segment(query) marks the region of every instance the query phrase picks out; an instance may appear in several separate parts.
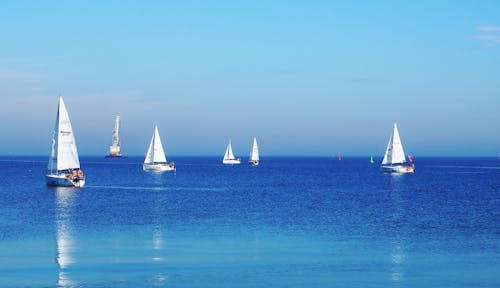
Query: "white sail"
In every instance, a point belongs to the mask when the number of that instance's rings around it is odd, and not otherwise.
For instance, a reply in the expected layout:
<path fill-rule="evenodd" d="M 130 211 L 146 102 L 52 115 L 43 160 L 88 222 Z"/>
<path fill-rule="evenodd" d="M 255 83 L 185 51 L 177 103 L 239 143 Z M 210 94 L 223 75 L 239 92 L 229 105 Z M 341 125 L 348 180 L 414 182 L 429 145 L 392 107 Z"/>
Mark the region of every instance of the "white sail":
<path fill-rule="evenodd" d="M 383 165 L 388 164 L 398 164 L 405 163 L 406 159 L 401 141 L 396 123 L 394 123 L 393 133 L 392 134 L 389 140 L 384 157 L 384 158 L 382 162 Z"/>
<path fill-rule="evenodd" d="M 112 143 L 110 147 L 110 154 L 115 155 L 120 155 L 121 153 L 119 132 L 120 128 L 120 114 L 117 114 L 115 119 L 115 123 L 112 136 Z"/>
<path fill-rule="evenodd" d="M 48 170 L 51 171 L 57 170 L 57 146 L 56 148 L 57 143 L 55 133 L 57 132 L 53 131 L 52 133 L 51 150 L 51 151 L 48 163 Z M 57 126 L 57 122 L 56 120 L 56 124 Z"/>
<path fill-rule="evenodd" d="M 120 126 L 120 114 L 117 114 L 117 115 L 115 119 L 115 124 L 113 132 L 112 141 L 112 145 L 115 146 L 119 146 L 120 144 L 119 132 Z"/>
<path fill-rule="evenodd" d="M 229 160 L 236 159 L 232 150 L 231 141 L 230 139 L 229 142 L 225 152 L 224 158 L 225 160 Z"/>
<path fill-rule="evenodd" d="M 155 127 L 153 135 L 151 139 L 147 154 L 145 158 L 144 163 L 148 164 L 157 163 L 165 163 L 167 162 L 164 150 L 162 145 L 157 126 L 155 124 Z"/>
<path fill-rule="evenodd" d="M 48 170 L 62 170 L 80 168 L 80 166 L 76 144 L 76 143 L 67 109 L 61 96 L 59 99 L 58 111 L 53 134 L 51 154 L 48 165 Z"/>
<path fill-rule="evenodd" d="M 391 136 L 388 143 L 384 157 L 382 163 L 384 165 L 390 163 L 392 163 L 392 134 Z"/>
<path fill-rule="evenodd" d="M 255 136 L 253 140 L 253 145 L 250 157 L 251 162 L 252 161 L 259 161 L 259 154 L 257 142 Z"/>
<path fill-rule="evenodd" d="M 153 135 L 149 145 L 147 153 L 145 157 L 144 163 L 147 164 L 153 163 L 153 153 L 154 134 Z"/>
<path fill-rule="evenodd" d="M 159 135 L 158 129 L 155 125 L 155 135 L 154 150 L 154 154 L 153 161 L 156 163 L 162 163 L 167 162 L 161 139 Z"/>
<path fill-rule="evenodd" d="M 241 160 L 240 159 L 235 157 L 233 152 L 231 143 L 231 139 L 230 139 L 227 147 L 225 153 L 222 163 L 225 164 L 241 164 Z"/>

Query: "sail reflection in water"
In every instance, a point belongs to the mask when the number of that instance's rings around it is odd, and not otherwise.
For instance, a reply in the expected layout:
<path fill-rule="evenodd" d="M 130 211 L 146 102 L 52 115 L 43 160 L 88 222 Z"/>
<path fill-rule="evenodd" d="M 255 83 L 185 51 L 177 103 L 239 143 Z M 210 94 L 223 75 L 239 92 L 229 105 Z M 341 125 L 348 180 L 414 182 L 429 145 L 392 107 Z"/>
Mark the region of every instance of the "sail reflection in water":
<path fill-rule="evenodd" d="M 77 284 L 69 278 L 69 274 L 67 270 L 71 265 L 75 263 L 75 259 L 73 257 L 73 253 L 75 249 L 75 244 L 72 238 L 72 228 L 71 219 L 73 202 L 75 197 L 76 189 L 69 187 L 53 187 L 56 194 L 56 209 L 55 213 L 56 235 L 56 249 L 57 253 L 55 259 L 59 269 L 57 287 L 71 287 Z"/>
<path fill-rule="evenodd" d="M 165 259 L 162 254 L 164 250 L 164 241 L 162 233 L 161 227 L 158 226 L 154 229 L 153 234 L 153 256 L 152 260 L 157 263 L 161 263 L 165 262 Z M 162 286 L 166 284 L 167 276 L 167 274 L 161 271 L 161 268 L 159 272 L 158 270 L 154 276 L 153 281 L 153 282 L 155 286 Z"/>
<path fill-rule="evenodd" d="M 160 262 L 166 260 L 162 256 L 161 254 L 164 248 L 164 242 L 162 232 L 160 227 L 156 227 L 153 232 L 153 245 L 154 257 L 151 259 L 156 262 Z"/>
<path fill-rule="evenodd" d="M 391 251 L 391 281 L 395 284 L 402 283 L 404 279 L 404 266 L 406 258 L 405 248 L 404 250 L 405 240 L 402 235 L 400 224 L 403 220 L 405 210 L 404 209 L 404 201 L 400 194 L 405 191 L 401 184 L 401 174 L 393 174 L 391 180 L 391 197 L 393 206 L 392 219 L 392 225 L 391 229 L 394 233 L 391 243 L 392 248 Z"/>
<path fill-rule="evenodd" d="M 152 281 L 153 285 L 157 287 L 165 286 L 168 278 L 168 276 L 164 271 L 164 267 L 166 263 L 165 250 L 165 241 L 163 233 L 164 227 L 163 229 L 162 214 L 162 210 L 164 207 L 161 202 L 159 198 L 160 198 L 161 193 L 154 193 L 153 205 L 154 205 L 152 210 L 154 214 L 153 219 L 153 231 L 152 247 L 153 253 L 152 260 L 156 267 Z M 153 178 L 152 181 L 156 187 L 162 187 L 162 178 L 167 175 L 158 174 L 152 174 Z"/>

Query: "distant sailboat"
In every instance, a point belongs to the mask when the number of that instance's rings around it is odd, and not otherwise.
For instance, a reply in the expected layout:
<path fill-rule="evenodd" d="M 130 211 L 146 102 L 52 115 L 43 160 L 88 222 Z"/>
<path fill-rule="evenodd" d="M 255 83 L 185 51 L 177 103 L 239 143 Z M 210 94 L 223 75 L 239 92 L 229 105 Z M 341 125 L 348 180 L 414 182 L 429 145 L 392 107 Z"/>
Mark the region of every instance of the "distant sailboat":
<path fill-rule="evenodd" d="M 115 119 L 115 123 L 112 135 L 112 143 L 109 149 L 109 155 L 105 157 L 110 158 L 119 158 L 124 156 L 122 156 L 121 147 L 121 142 L 119 134 L 120 126 L 120 114 L 117 114 Z"/>
<path fill-rule="evenodd" d="M 374 162 L 373 155 L 370 155 L 370 163 L 373 164 Z"/>
<path fill-rule="evenodd" d="M 52 134 L 52 143 L 51 152 L 48 164 L 48 168 L 45 176 L 47 185 L 54 186 L 62 186 L 77 187 L 82 188 L 85 184 L 85 177 L 81 168 L 80 170 L 80 164 L 74 134 L 67 110 L 62 97 L 59 97 L 58 110 L 54 130 Z"/>
<path fill-rule="evenodd" d="M 162 145 L 157 126 L 155 124 L 154 132 L 150 142 L 149 146 L 143 165 L 143 170 L 147 172 L 155 172 L 159 173 L 167 171 L 176 171 L 175 164 L 174 162 L 168 163 L 166 159 L 165 153 Z"/>
<path fill-rule="evenodd" d="M 229 142 L 225 152 L 223 160 L 223 164 L 239 164 L 241 163 L 241 159 L 239 158 L 235 158 L 233 151 L 232 152 L 231 140 L 229 140 Z"/>
<path fill-rule="evenodd" d="M 342 159 L 342 157 L 340 153 L 338 155 L 338 160 L 341 161 Z"/>
<path fill-rule="evenodd" d="M 385 154 L 382 163 L 381 167 L 382 171 L 390 173 L 415 173 L 415 165 L 407 163 L 403 148 L 396 123 L 394 123 L 393 132 L 389 140 Z"/>
<path fill-rule="evenodd" d="M 254 166 L 258 166 L 259 164 L 260 159 L 259 158 L 259 152 L 257 142 L 255 136 L 253 140 L 253 145 L 252 150 L 250 154 L 250 158 L 249 162 Z"/>

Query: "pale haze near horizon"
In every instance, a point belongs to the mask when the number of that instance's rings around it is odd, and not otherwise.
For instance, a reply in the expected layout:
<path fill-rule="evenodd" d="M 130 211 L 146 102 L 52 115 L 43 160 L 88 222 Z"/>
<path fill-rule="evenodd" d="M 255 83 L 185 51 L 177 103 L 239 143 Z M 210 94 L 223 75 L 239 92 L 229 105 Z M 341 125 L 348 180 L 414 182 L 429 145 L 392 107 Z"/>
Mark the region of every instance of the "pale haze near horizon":
<path fill-rule="evenodd" d="M 48 155 L 57 108 L 58 94 L 62 95 L 69 111 L 80 155 L 106 155 L 110 144 L 114 118 L 118 111 L 122 116 L 122 147 L 125 155 L 144 155 L 156 123 L 168 155 L 222 155 L 230 137 L 237 157 L 248 157 L 253 137 L 257 137 L 262 155 L 383 155 L 393 124 L 397 122 L 406 153 L 417 156 L 497 156 L 500 151 L 500 16 L 500 1 L 487 1 L 464 3 L 451 1 L 404 3 L 400 1 L 197 1 L 86 1 L 71 3 L 60 1 L 14 1 L 0 3 L 0 122 L 0 155 Z"/>

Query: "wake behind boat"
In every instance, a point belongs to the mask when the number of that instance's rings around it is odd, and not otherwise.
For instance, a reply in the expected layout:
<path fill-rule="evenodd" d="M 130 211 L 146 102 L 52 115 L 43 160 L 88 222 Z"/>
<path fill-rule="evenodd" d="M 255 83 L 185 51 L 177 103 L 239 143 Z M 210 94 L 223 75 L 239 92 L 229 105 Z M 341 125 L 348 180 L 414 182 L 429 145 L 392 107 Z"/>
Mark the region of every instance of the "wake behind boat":
<path fill-rule="evenodd" d="M 249 161 L 252 166 L 258 166 L 259 164 L 260 159 L 259 158 L 259 152 L 257 142 L 255 137 L 254 136 L 252 149 L 250 155 L 250 159 Z"/>
<path fill-rule="evenodd" d="M 157 126 L 155 125 L 154 133 L 151 139 L 149 147 L 143 164 L 143 170 L 147 172 L 154 172 L 159 173 L 169 171 L 176 171 L 175 164 L 174 162 L 168 163 L 166 157 L 160 137 Z"/>
<path fill-rule="evenodd" d="M 415 167 L 413 163 L 407 163 L 406 159 L 401 141 L 396 123 L 394 123 L 393 132 L 389 140 L 384 157 L 382 163 L 381 168 L 383 172 L 390 173 L 415 173 Z"/>
<path fill-rule="evenodd" d="M 231 139 L 230 139 L 224 155 L 223 162 L 223 164 L 241 164 L 241 159 L 239 158 L 235 158 L 234 153 L 233 154 L 231 143 Z"/>
<path fill-rule="evenodd" d="M 82 188 L 85 184 L 85 177 L 80 166 L 76 143 L 68 113 L 62 97 L 59 97 L 58 110 L 54 130 L 52 134 L 52 143 L 51 152 L 48 164 L 48 168 L 45 176 L 47 185 L 54 186 L 65 186 Z"/>

